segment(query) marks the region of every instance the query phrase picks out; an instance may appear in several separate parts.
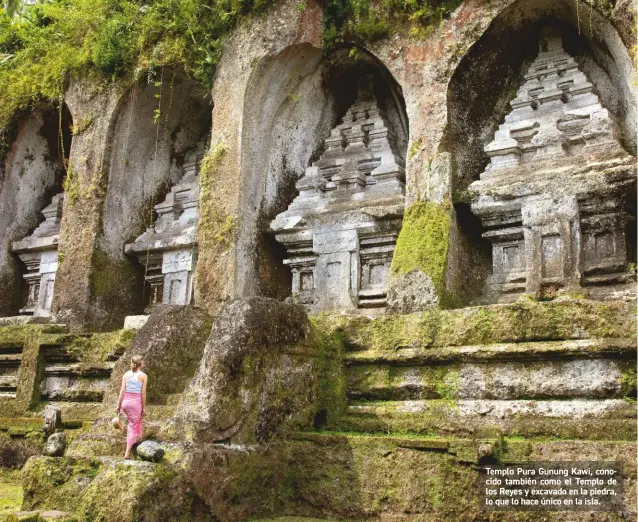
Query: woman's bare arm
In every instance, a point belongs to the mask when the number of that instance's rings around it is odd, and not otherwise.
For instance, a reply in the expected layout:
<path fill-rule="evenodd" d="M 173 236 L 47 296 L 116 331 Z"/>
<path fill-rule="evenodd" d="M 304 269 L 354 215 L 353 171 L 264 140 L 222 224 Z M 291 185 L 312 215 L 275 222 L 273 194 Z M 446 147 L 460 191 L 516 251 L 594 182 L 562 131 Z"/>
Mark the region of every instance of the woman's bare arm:
<path fill-rule="evenodd" d="M 126 373 L 122 378 L 122 382 L 121 389 L 119 395 L 118 402 L 116 410 L 117 413 L 119 413 L 121 409 L 121 406 L 125 390 L 126 377 Z"/>
<path fill-rule="evenodd" d="M 146 414 L 145 413 L 146 405 L 146 396 L 147 382 L 148 378 L 147 375 L 143 375 L 142 378 L 143 387 L 142 388 L 142 415 Z"/>

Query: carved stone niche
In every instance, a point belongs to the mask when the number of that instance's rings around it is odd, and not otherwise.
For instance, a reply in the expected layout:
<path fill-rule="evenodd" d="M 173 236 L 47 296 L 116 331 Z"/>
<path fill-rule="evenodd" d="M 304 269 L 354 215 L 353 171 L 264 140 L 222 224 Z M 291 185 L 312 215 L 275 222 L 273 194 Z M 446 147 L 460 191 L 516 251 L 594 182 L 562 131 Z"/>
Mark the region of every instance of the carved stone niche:
<path fill-rule="evenodd" d="M 133 242 L 125 245 L 125 253 L 134 256 L 145 268 L 145 280 L 149 294 L 149 305 L 161 304 L 188 305 L 193 301 L 193 278 L 197 257 L 197 226 L 199 214 L 199 186 L 198 173 L 204 154 L 203 146 L 199 145 L 196 150 L 187 155 L 184 165 L 184 174 L 178 183 L 174 185 L 164 201 L 154 207 L 158 216 L 154 224 Z"/>
<path fill-rule="evenodd" d="M 386 304 L 387 286 L 390 263 L 404 213 L 405 163 L 397 148 L 395 134 L 374 96 L 370 77 L 365 77 L 359 82 L 357 99 L 325 141 L 325 151 L 296 184 L 299 194 L 284 213 L 279 214 L 270 226 L 276 238 L 285 247 L 289 257 L 284 261 L 292 270 L 292 295 L 311 311 L 372 309 L 383 310 Z"/>
<path fill-rule="evenodd" d="M 626 226 L 634 217 L 626 212 L 636 195 L 636 160 L 621 147 L 614 123 L 585 75 L 579 70 L 575 60 L 564 51 L 560 34 L 548 28 L 542 35 L 539 53 L 524 76 L 525 81 L 510 104 L 512 109 L 485 150 L 491 162 L 477 180 L 468 187 L 478 196 L 471 208 L 487 230 L 483 236 L 492 243 L 493 273 L 487 284 L 486 301 L 506 302 L 514 300 L 523 292 L 540 297 L 553 295 L 560 290 L 585 289 L 592 298 L 614 298 L 635 296 L 635 278 L 628 268 Z"/>
<path fill-rule="evenodd" d="M 45 219 L 34 231 L 31 235 L 19 241 L 13 243 L 12 250 L 26 266 L 26 272 L 22 275 L 28 284 L 28 292 L 27 303 L 19 312 L 24 315 L 32 315 L 36 317 L 51 317 L 51 310 L 55 280 L 58 264 L 58 255 L 57 251 L 64 198 L 64 194 L 60 193 L 52 198 L 51 203 L 41 211 Z"/>

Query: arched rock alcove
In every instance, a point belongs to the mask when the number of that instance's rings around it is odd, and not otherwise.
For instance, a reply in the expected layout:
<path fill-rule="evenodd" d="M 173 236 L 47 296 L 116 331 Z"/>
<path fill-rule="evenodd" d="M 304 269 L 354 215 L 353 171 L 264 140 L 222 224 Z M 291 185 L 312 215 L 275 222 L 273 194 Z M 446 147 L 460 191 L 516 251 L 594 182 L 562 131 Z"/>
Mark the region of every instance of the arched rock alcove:
<path fill-rule="evenodd" d="M 108 187 L 105 202 L 101 235 L 98 241 L 98 249 L 92 285 L 93 295 L 97 308 L 103 310 L 104 323 L 101 327 L 120 327 L 125 316 L 142 312 L 148 293 L 144 285 L 144 267 L 132 256 L 125 255 L 124 245 L 133 241 L 157 218 L 153 206 L 162 202 L 165 196 L 184 173 L 183 167 L 187 153 L 195 148 L 210 132 L 211 116 L 210 99 L 196 83 L 165 70 L 160 82 L 141 82 L 134 86 L 124 98 L 113 129 L 108 176 Z"/>
<path fill-rule="evenodd" d="M 541 32 L 550 26 L 562 35 L 564 48 L 593 85 L 596 93 L 616 124 L 621 143 L 630 154 L 636 156 L 636 101 L 632 87 L 633 66 L 628 51 L 610 20 L 582 1 L 518 0 L 495 18 L 487 30 L 460 62 L 450 82 L 448 90 L 448 122 L 443 148 L 452 154 L 453 174 L 451 181 L 457 219 L 456 244 L 452 245 L 453 255 L 448 266 L 449 276 L 457 288 L 463 288 L 468 300 L 477 298 L 481 293 L 492 263 L 490 244 L 480 237 L 484 231 L 479 220 L 470 211 L 468 185 L 479 178 L 490 160 L 483 149 L 493 138 L 498 126 L 510 110 L 509 104 L 524 81 L 523 76 L 534 58 L 538 55 Z M 635 259 L 635 246 L 629 245 L 630 249 Z"/>
<path fill-rule="evenodd" d="M 237 296 L 262 295 L 281 299 L 291 294 L 291 271 L 282 263 L 286 253 L 268 230 L 271 221 L 288 207 L 298 193 L 295 183 L 303 176 L 305 169 L 324 152 L 324 141 L 356 100 L 358 79 L 372 76 L 375 96 L 381 109 L 385 112 L 397 138 L 397 145 L 405 159 L 408 137 L 408 123 L 401 88 L 380 61 L 364 49 L 345 47 L 326 56 L 323 51 L 308 44 L 290 46 L 277 55 L 265 58 L 254 68 L 245 98 L 242 145 L 242 165 L 240 199 L 241 212 L 237 240 Z"/>
<path fill-rule="evenodd" d="M 29 236 L 43 220 L 42 210 L 51 203 L 52 198 L 61 192 L 71 143 L 73 121 L 69 110 L 65 104 L 60 107 L 43 107 L 17 119 L 15 138 L 0 168 L 0 293 L 3 297 L 0 301 L 0 316 L 14 316 L 26 305 L 28 286 L 23 277 L 26 267 L 12 251 L 13 243 Z"/>

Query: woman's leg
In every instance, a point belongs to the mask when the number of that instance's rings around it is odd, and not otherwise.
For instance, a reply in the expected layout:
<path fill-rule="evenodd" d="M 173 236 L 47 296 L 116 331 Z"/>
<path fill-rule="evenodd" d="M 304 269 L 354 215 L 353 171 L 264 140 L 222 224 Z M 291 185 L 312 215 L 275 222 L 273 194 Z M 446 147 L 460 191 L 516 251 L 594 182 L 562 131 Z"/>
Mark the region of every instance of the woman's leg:
<path fill-rule="evenodd" d="M 125 458 L 129 457 L 132 446 L 137 442 L 138 434 L 141 436 L 141 396 L 123 400 L 122 409 L 126 415 L 128 420 L 127 431 L 127 445 L 125 454 Z"/>

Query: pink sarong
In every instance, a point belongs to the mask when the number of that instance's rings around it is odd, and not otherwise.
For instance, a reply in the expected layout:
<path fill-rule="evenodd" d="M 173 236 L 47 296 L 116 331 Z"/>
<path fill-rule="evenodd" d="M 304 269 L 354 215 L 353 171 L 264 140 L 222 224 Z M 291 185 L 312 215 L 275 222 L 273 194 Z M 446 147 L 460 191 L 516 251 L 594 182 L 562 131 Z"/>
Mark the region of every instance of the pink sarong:
<path fill-rule="evenodd" d="M 125 392 L 123 397 L 121 410 L 126 414 L 128 420 L 127 433 L 127 446 L 130 447 L 136 443 L 138 438 L 142 436 L 141 414 L 142 412 L 142 398 L 140 393 Z"/>

